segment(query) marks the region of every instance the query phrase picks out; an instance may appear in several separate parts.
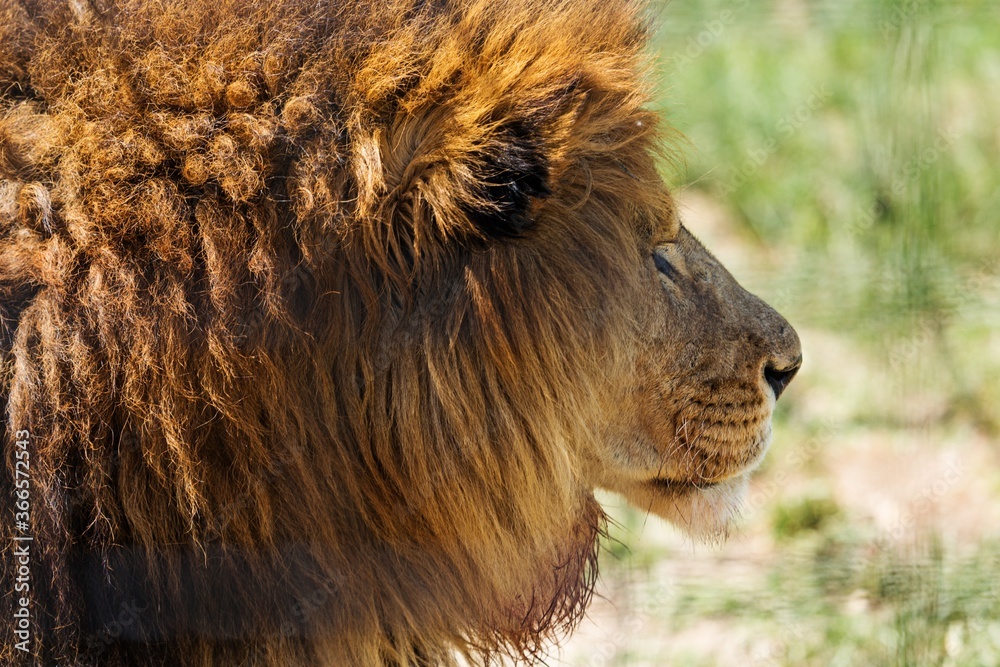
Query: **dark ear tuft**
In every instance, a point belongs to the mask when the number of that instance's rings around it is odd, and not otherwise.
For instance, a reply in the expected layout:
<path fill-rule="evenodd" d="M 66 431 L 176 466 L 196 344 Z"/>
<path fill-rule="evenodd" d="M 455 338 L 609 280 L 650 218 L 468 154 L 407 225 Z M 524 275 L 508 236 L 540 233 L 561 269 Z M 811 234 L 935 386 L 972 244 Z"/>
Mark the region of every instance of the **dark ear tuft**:
<path fill-rule="evenodd" d="M 478 187 L 480 202 L 467 210 L 471 221 L 488 237 L 519 237 L 531 223 L 529 212 L 532 198 L 545 197 L 551 193 L 548 181 L 549 171 L 547 162 L 542 152 L 541 138 L 525 122 L 511 121 L 502 126 L 499 151 L 488 159 Z"/>

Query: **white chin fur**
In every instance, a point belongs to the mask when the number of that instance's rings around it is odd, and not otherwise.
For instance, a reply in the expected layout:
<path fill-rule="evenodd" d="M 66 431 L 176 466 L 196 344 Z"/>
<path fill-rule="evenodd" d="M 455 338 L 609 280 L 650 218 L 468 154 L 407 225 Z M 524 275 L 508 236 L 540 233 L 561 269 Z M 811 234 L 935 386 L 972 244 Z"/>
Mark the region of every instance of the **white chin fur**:
<path fill-rule="evenodd" d="M 648 483 L 635 483 L 619 490 L 631 504 L 641 509 L 646 509 L 674 524 L 695 540 L 706 542 L 719 541 L 726 538 L 731 526 L 738 515 L 748 490 L 749 471 L 704 489 L 695 489 L 687 487 L 680 491 L 672 492 Z"/>

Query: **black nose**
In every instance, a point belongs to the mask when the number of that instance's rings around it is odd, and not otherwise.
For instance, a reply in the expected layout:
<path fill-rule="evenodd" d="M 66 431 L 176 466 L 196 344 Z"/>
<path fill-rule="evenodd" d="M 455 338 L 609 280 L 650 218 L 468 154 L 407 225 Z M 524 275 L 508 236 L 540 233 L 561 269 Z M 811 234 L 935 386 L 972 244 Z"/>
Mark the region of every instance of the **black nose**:
<path fill-rule="evenodd" d="M 774 392 L 776 400 L 793 378 L 801 366 L 802 358 L 800 354 L 789 366 L 780 369 L 774 365 L 770 364 L 766 365 L 764 369 L 764 375 L 765 379 Z"/>

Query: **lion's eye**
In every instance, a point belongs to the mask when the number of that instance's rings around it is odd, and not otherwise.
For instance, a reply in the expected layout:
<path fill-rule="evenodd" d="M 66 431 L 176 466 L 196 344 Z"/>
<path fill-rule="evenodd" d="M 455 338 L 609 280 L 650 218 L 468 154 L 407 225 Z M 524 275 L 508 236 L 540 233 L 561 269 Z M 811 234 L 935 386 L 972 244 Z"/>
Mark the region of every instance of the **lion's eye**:
<path fill-rule="evenodd" d="M 664 250 L 658 250 L 653 253 L 653 259 L 658 271 L 667 278 L 673 278 L 675 274 L 674 268 L 665 255 Z"/>

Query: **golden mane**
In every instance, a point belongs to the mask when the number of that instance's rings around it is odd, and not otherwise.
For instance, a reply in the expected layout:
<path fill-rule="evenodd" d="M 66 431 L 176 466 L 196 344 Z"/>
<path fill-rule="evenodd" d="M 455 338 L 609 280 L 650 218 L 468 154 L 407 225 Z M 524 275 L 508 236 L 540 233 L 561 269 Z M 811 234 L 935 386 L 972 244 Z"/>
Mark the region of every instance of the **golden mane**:
<path fill-rule="evenodd" d="M 634 227 L 670 207 L 651 187 L 656 130 L 642 77 L 647 29 L 640 8 L 628 0 L 393 1 L 344 3 L 333 0 L 26 0 L 0 9 L 0 376 L 6 462 L 0 496 L 15 493 L 15 432 L 27 431 L 31 465 L 31 655 L 17 650 L 9 632 L 0 646 L 2 664 L 448 664 L 454 651 L 485 663 L 502 654 L 533 660 L 549 638 L 577 622 L 591 595 L 603 515 L 570 454 L 592 437 L 587 418 L 607 396 L 592 368 L 596 357 L 624 360 L 628 312 L 601 286 L 636 282 Z M 15 526 L 4 520 L 0 615 L 14 614 Z"/>

